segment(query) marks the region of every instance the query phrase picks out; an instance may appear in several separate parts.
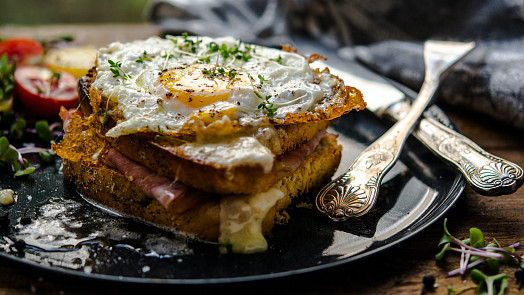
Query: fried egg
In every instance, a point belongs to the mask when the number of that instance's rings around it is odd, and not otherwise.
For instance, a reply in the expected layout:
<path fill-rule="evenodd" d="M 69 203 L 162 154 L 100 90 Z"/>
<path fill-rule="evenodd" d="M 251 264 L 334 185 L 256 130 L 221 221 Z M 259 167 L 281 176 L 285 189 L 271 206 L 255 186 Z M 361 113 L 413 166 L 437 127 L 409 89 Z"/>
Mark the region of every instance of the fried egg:
<path fill-rule="evenodd" d="M 329 111 L 333 106 L 332 102 L 326 103 L 326 99 L 333 97 L 335 87 L 339 81 L 327 72 L 314 71 L 305 57 L 296 53 L 244 43 L 231 37 L 219 38 L 180 36 L 169 36 L 165 38 L 155 37 L 129 43 L 113 43 L 98 51 L 96 63 L 97 75 L 92 86 L 100 96 L 115 102 L 116 125 L 107 132 L 105 136 L 115 137 L 139 132 L 166 133 L 175 133 L 198 122 L 206 126 L 220 121 L 235 122 L 240 125 L 252 125 L 258 122 L 285 122 L 286 118 L 299 118 L 302 114 L 306 119 L 308 112 Z"/>

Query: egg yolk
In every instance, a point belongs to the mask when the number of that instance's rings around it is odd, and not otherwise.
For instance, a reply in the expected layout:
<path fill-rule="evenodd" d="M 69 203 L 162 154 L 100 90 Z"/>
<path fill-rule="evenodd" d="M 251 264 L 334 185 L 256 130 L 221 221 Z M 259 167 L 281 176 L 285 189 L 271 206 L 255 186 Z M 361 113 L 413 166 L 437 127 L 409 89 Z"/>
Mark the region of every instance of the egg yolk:
<path fill-rule="evenodd" d="M 231 89 L 235 87 L 246 86 L 250 84 L 249 77 L 245 74 L 240 73 L 231 68 L 206 64 L 195 64 L 184 67 L 164 70 L 160 77 L 160 81 L 169 92 L 166 97 L 176 99 L 188 106 L 194 108 L 201 108 L 216 102 L 228 100 Z"/>

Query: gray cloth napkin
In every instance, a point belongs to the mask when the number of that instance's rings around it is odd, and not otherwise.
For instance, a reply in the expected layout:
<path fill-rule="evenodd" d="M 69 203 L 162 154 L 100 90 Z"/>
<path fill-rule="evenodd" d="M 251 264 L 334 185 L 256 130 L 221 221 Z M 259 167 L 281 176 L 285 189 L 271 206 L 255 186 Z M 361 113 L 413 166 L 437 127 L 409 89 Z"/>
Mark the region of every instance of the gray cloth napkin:
<path fill-rule="evenodd" d="M 289 28 L 287 24 L 285 14 L 287 10 L 282 10 L 278 0 L 159 0 L 153 0 L 145 11 L 146 19 L 156 24 L 167 34 L 179 34 L 185 32 L 190 34 L 214 37 L 231 36 L 242 39 L 244 41 L 269 46 L 291 43 Z"/>
<path fill-rule="evenodd" d="M 454 67 L 442 83 L 437 99 L 446 104 L 469 111 L 473 111 L 520 129 L 524 131 L 524 39 L 517 40 L 481 42 L 476 49 Z M 375 71 L 402 83 L 414 89 L 420 89 L 424 78 L 423 46 L 422 42 L 390 41 L 386 41 L 367 46 L 354 47 L 353 51 L 357 59 Z"/>
<path fill-rule="evenodd" d="M 160 26 L 166 33 L 188 32 L 196 35 L 220 36 L 230 35 L 246 41 L 271 46 L 290 44 L 297 38 L 309 37 L 322 47 L 335 51 L 343 47 L 350 47 L 360 61 L 377 72 L 418 90 L 423 80 L 422 40 L 430 39 L 476 41 L 480 46 L 461 63 L 457 65 L 445 80 L 440 92 L 440 102 L 473 111 L 524 130 L 524 0 L 376 0 L 372 1 L 366 0 L 153 0 L 146 12 L 146 19 Z"/>

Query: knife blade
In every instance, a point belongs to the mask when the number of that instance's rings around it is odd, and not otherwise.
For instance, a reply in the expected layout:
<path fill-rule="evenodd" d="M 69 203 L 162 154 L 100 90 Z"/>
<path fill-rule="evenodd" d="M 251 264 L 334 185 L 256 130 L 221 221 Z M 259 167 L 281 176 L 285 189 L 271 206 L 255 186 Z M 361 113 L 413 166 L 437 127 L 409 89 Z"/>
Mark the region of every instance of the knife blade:
<path fill-rule="evenodd" d="M 490 196 L 496 196 L 510 194 L 516 191 L 524 182 L 524 170 L 516 164 L 491 154 L 463 135 L 456 131 L 447 117 L 441 109 L 433 104 L 425 113 L 412 134 L 434 153 L 447 161 L 458 169 L 464 176 L 466 180 L 473 189 L 480 194 Z M 353 62 L 344 63 L 344 68 L 348 67 L 351 70 L 343 70 L 331 64 L 321 61 L 317 61 L 312 65 L 320 68 L 328 67 L 332 73 L 338 76 L 348 84 L 361 90 L 367 103 L 367 108 L 378 116 L 383 117 L 387 116 L 396 120 L 408 112 L 411 106 L 411 99 L 416 97 L 416 92 L 398 83 L 392 83 L 379 75 Z M 342 64 L 337 60 L 337 65 Z"/>

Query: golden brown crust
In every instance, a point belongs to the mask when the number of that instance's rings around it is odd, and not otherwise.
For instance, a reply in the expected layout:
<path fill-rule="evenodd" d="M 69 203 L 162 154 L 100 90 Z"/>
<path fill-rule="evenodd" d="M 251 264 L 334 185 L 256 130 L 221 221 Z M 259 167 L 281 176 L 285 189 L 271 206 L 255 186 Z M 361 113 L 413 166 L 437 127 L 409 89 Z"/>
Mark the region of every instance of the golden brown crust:
<path fill-rule="evenodd" d="M 275 164 L 269 173 L 264 173 L 262 166 L 237 165 L 232 168 L 201 164 L 189 159 L 185 159 L 177 155 L 172 149 L 174 147 L 164 146 L 149 140 L 144 140 L 137 136 L 127 135 L 110 140 L 113 146 L 123 154 L 135 161 L 143 164 L 161 175 L 176 179 L 190 186 L 206 191 L 221 194 L 233 193 L 238 194 L 252 193 L 260 191 L 264 191 L 268 189 L 277 182 L 278 178 Z"/>
<path fill-rule="evenodd" d="M 366 106 L 362 93 L 356 87 L 344 86 L 343 80 L 337 76 L 331 75 L 337 81 L 333 87 L 334 94 L 330 97 L 325 98 L 319 104 L 325 107 L 318 107 L 312 111 L 307 111 L 304 113 L 288 113 L 284 119 L 274 118 L 269 119 L 275 124 L 279 124 L 283 125 L 310 122 L 329 120 L 335 119 L 353 110 L 363 110 Z M 313 69 L 314 79 L 318 79 L 318 76 L 322 74 L 330 73 L 328 68 L 323 69 L 325 70 Z"/>
<path fill-rule="evenodd" d="M 273 186 L 278 180 L 279 175 L 275 164 L 269 173 L 264 173 L 262 166 L 238 165 L 231 168 L 198 163 L 183 154 L 176 152 L 176 146 L 182 144 L 184 141 L 172 140 L 163 136 L 156 140 L 150 135 L 134 134 L 126 135 L 115 138 L 103 137 L 114 148 L 131 159 L 144 165 L 164 176 L 177 179 L 190 186 L 206 191 L 222 194 L 245 194 L 264 191 Z M 326 129 L 331 125 L 332 121 L 317 121 L 317 122 L 282 125 L 278 125 L 273 128 L 269 127 L 266 130 L 269 135 L 258 134 L 257 139 L 277 156 L 294 149 L 301 144 L 312 139 L 318 132 Z M 79 90 L 83 101 L 88 101 L 89 97 L 86 88 L 90 79 L 80 80 Z M 93 133 L 103 134 L 105 128 L 101 124 L 97 124 L 93 127 L 99 129 Z M 90 105 L 85 107 L 82 102 L 82 109 L 87 111 Z"/>
<path fill-rule="evenodd" d="M 192 234 L 205 240 L 216 241 L 219 235 L 220 211 L 220 198 L 211 198 L 199 204 L 184 213 L 175 213 L 162 207 L 159 202 L 148 197 L 131 182 L 120 172 L 105 165 L 90 167 L 79 162 L 63 159 L 63 170 L 65 179 L 73 183 L 84 197 L 90 199 L 103 206 L 120 213 L 129 216 L 163 227 Z M 310 191 L 329 179 L 339 163 L 341 154 L 341 148 L 333 137 L 325 137 L 312 154 L 307 157 L 297 171 L 279 181 L 275 186 L 284 192 L 285 197 L 278 202 L 265 218 L 263 224 L 263 232 L 268 233 L 274 225 L 276 214 L 288 207 L 293 198 Z"/>
<path fill-rule="evenodd" d="M 233 167 L 219 167 L 210 163 L 199 163 L 190 155 L 178 152 L 176 147 L 186 141 L 192 142 L 196 140 L 195 135 L 187 130 L 182 130 L 178 135 L 163 133 L 159 138 L 157 133 L 148 130 L 144 130 L 130 135 L 124 135 L 114 138 L 104 138 L 118 151 L 137 162 L 141 163 L 160 174 L 171 178 L 175 178 L 188 185 L 202 190 L 224 194 L 238 194 L 251 193 L 267 190 L 277 182 L 279 177 L 275 164 L 269 173 L 259 165 L 252 165 L 240 164 Z M 345 87 L 341 79 L 330 74 L 328 69 L 321 70 L 313 69 L 314 79 L 320 79 L 320 75 L 330 75 L 337 81 L 333 87 L 334 95 L 325 98 L 317 109 L 298 114 L 289 114 L 283 119 L 270 118 L 266 128 L 260 128 L 258 133 L 254 135 L 260 142 L 271 150 L 277 157 L 288 151 L 292 150 L 301 144 L 312 139 L 319 131 L 324 130 L 331 124 L 333 119 L 337 118 L 353 109 L 359 110 L 365 108 L 365 103 L 359 90 L 352 87 Z M 82 108 L 86 114 L 93 114 L 106 124 L 98 124 L 98 134 L 105 134 L 121 117 L 112 101 L 100 96 L 99 92 L 89 85 L 96 77 L 96 70 L 92 69 L 86 78 L 80 80 L 79 89 Z M 233 122 L 231 127 L 236 136 L 253 131 L 237 125 Z"/>
<path fill-rule="evenodd" d="M 357 88 L 349 86 L 345 86 L 343 80 L 337 76 L 330 74 L 329 69 L 325 68 L 325 70 L 313 69 L 313 80 L 319 80 L 321 75 L 329 74 L 336 81 L 333 87 L 333 95 L 326 97 L 318 103 L 316 108 L 302 113 L 290 113 L 284 118 L 269 117 L 269 121 L 273 124 L 278 125 L 285 125 L 301 123 L 309 123 L 323 121 L 331 121 L 353 110 L 357 111 L 363 110 L 366 106 L 362 93 Z M 109 116 L 116 122 L 123 119 L 116 106 L 112 101 L 105 97 L 100 96 L 99 92 L 92 87 L 89 87 L 90 83 L 86 80 L 85 85 L 90 90 L 86 91 L 90 97 L 92 110 L 101 110 L 105 113 L 107 104 Z M 187 126 L 176 132 L 171 132 L 169 136 L 187 136 L 195 131 Z M 243 128 L 234 121 L 231 123 L 236 132 L 242 132 Z M 136 132 L 145 134 L 156 133 L 149 130 L 139 130 Z M 92 81 L 96 78 L 96 72 L 90 73 L 91 77 L 87 80 Z"/>

